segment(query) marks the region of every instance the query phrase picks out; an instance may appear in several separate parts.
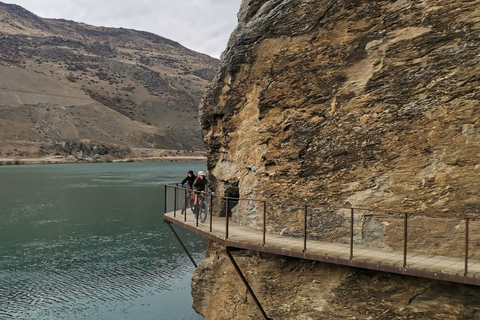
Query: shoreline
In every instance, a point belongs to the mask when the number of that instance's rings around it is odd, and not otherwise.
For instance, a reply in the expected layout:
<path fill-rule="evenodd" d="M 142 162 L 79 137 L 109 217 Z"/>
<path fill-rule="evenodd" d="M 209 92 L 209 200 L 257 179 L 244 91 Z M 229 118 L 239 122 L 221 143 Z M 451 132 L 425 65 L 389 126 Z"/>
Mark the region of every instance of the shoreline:
<path fill-rule="evenodd" d="M 207 156 L 163 156 L 141 157 L 113 159 L 107 161 L 99 159 L 87 158 L 76 158 L 72 157 L 67 158 L 59 156 L 48 156 L 50 157 L 38 158 L 0 158 L 0 166 L 5 165 L 18 165 L 41 164 L 64 164 L 87 163 L 118 163 L 141 162 L 207 162 Z"/>

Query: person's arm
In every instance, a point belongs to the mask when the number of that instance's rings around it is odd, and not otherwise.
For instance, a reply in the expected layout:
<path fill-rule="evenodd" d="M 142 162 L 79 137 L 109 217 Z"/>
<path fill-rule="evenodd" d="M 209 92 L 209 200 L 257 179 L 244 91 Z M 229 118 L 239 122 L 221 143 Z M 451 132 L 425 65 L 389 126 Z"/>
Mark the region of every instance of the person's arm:
<path fill-rule="evenodd" d="M 199 181 L 197 180 L 199 180 L 197 177 L 193 183 L 192 188 L 196 189 L 198 187 Z"/>
<path fill-rule="evenodd" d="M 189 181 L 188 180 L 188 175 L 186 178 L 185 177 L 181 183 L 182 185 L 186 183 L 185 182 Z"/>

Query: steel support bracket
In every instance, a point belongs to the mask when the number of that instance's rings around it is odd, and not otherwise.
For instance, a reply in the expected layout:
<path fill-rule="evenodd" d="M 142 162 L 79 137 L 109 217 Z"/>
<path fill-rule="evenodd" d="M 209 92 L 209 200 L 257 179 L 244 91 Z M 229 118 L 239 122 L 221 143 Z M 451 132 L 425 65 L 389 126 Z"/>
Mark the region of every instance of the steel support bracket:
<path fill-rule="evenodd" d="M 197 264 L 195 262 L 193 258 L 176 232 L 173 227 L 172 227 L 170 222 L 166 222 L 166 223 L 170 229 L 181 246 L 185 252 L 188 256 L 195 267 L 196 268 L 197 268 Z"/>
<path fill-rule="evenodd" d="M 243 274 L 234 259 L 230 252 L 230 248 L 226 245 L 226 253 L 231 262 L 235 269 L 238 274 L 247 288 L 247 289 L 253 298 L 259 310 L 262 314 L 263 318 L 267 320 L 274 320 L 270 318 L 269 318 L 263 308 L 252 289 L 249 284 L 248 281 Z"/>

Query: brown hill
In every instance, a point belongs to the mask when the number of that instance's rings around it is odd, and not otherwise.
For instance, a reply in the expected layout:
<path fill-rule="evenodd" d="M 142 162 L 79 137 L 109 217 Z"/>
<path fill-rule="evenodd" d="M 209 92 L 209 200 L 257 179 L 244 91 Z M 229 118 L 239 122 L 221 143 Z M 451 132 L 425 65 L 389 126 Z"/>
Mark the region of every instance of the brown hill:
<path fill-rule="evenodd" d="M 107 146 L 111 148 L 153 148 L 194 150 L 203 148 L 197 114 L 200 98 L 212 79 L 219 64 L 218 60 L 188 49 L 173 41 L 150 33 L 133 30 L 99 27 L 63 20 L 41 18 L 18 6 L 0 2 L 0 110 L 0 157 L 20 155 L 31 156 L 50 152 L 65 142 L 82 141 L 87 144 Z"/>

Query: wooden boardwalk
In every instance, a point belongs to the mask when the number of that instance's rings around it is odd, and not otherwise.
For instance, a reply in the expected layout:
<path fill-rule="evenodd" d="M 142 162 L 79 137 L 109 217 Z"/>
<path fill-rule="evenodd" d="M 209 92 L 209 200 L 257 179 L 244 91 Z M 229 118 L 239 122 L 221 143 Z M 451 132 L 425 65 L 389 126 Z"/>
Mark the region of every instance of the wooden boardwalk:
<path fill-rule="evenodd" d="M 305 243 L 303 238 L 296 238 L 269 233 L 265 233 L 265 241 L 262 230 L 256 230 L 239 225 L 230 220 L 228 224 L 228 233 L 227 235 L 226 218 L 213 216 L 210 225 L 210 217 L 203 223 L 197 223 L 192 214 L 187 215 L 187 222 L 179 210 L 175 213 L 169 212 L 164 215 L 164 222 L 175 224 L 211 239 L 227 247 L 247 249 L 263 252 L 356 267 L 435 279 L 475 285 L 480 286 L 480 260 L 468 259 L 468 274 L 465 276 L 465 259 L 452 257 L 411 252 L 407 254 L 405 264 L 403 252 L 367 246 L 356 245 L 352 248 L 349 244 L 335 243 L 309 240 Z"/>

